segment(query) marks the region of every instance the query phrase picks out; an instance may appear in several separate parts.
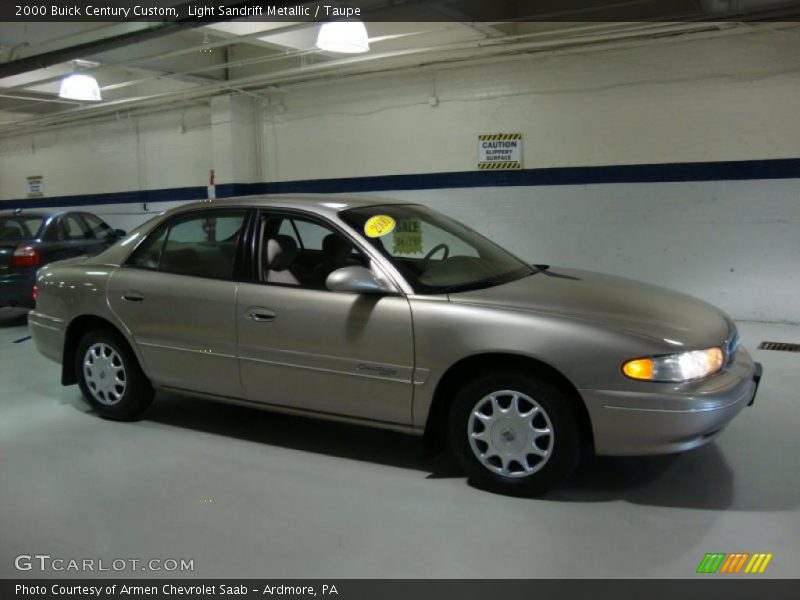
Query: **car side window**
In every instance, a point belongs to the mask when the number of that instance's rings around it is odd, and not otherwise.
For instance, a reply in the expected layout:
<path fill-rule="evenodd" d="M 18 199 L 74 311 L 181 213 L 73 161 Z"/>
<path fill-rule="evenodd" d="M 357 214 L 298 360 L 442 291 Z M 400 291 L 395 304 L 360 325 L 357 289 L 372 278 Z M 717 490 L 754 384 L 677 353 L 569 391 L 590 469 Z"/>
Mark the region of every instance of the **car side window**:
<path fill-rule="evenodd" d="M 214 211 L 177 217 L 153 232 L 137 248 L 126 263 L 130 266 L 190 276 L 219 279 L 233 279 L 236 254 L 247 211 L 239 211 Z"/>
<path fill-rule="evenodd" d="M 280 225 L 277 234 L 290 237 L 296 242 L 298 248 L 303 248 L 302 241 L 299 236 L 292 219 L 287 218 L 280 221 Z"/>
<path fill-rule="evenodd" d="M 92 233 L 96 239 L 106 239 L 114 236 L 113 229 L 96 216 L 91 214 L 83 214 L 83 218 L 89 227 Z"/>
<path fill-rule="evenodd" d="M 367 266 L 370 262 L 347 237 L 330 227 L 315 220 L 293 215 L 264 215 L 258 228 L 259 246 L 257 257 L 259 281 L 263 283 L 295 286 L 314 289 L 325 289 L 326 277 L 336 269 L 347 266 Z"/>
<path fill-rule="evenodd" d="M 59 229 L 61 240 L 84 240 L 93 238 L 91 231 L 77 214 L 67 214 L 61 217 L 59 224 Z"/>

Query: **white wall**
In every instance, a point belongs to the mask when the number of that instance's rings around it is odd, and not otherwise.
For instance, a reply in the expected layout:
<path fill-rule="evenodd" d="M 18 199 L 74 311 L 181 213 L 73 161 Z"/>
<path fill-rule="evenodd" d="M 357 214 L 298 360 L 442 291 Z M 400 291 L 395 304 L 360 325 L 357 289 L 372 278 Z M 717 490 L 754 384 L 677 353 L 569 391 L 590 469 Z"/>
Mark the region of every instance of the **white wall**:
<path fill-rule="evenodd" d="M 781 158 L 800 156 L 800 120 L 796 112 L 800 87 L 800 31 L 749 35 L 613 51 L 527 59 L 482 66 L 444 70 L 419 70 L 410 73 L 337 81 L 326 81 L 290 88 L 283 96 L 285 112 L 265 117 L 268 176 L 277 180 L 470 170 L 476 167 L 476 134 L 509 131 L 525 135 L 525 168 Z M 427 101 L 435 93 L 440 104 L 432 108 Z"/>
<path fill-rule="evenodd" d="M 45 175 L 46 195 L 54 196 L 206 185 L 209 168 L 217 171 L 217 182 L 282 181 L 475 170 L 477 133 L 523 132 L 526 168 L 789 158 L 800 158 L 800 119 L 796 116 L 800 88 L 800 35 L 785 32 L 757 33 L 724 38 L 573 55 L 527 58 L 470 67 L 427 69 L 290 86 L 271 93 L 270 103 L 241 97 L 215 98 L 210 105 L 14 138 L 0 140 L 0 199 L 24 197 L 26 175 Z M 532 261 L 594 269 L 656 282 L 713 301 L 740 319 L 800 322 L 800 284 L 794 279 L 800 259 L 800 179 L 512 187 L 381 192 L 431 204 L 487 233 Z M 148 217 L 139 205 L 92 206 L 115 226 L 128 228 Z M 149 212 L 163 209 L 167 204 L 150 204 Z M 439 105 L 428 104 L 434 94 Z"/>
<path fill-rule="evenodd" d="M 392 196 L 424 202 L 465 222 L 531 262 L 590 269 L 625 276 L 676 289 L 707 300 L 743 320 L 800 322 L 800 304 L 796 300 L 800 287 L 800 180 L 603 185 L 520 188 L 479 188 L 425 192 L 393 192 Z"/>

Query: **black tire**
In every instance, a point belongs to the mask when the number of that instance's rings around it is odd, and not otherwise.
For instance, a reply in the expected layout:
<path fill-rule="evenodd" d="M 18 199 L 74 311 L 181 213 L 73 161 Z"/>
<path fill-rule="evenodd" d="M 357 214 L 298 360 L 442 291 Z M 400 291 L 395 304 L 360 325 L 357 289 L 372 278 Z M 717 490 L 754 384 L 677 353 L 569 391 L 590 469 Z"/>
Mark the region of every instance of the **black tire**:
<path fill-rule="evenodd" d="M 580 432 L 576 413 L 572 400 L 566 392 L 550 381 L 510 370 L 484 375 L 466 384 L 456 395 L 450 407 L 448 422 L 449 446 L 466 472 L 470 485 L 497 493 L 515 496 L 536 496 L 555 488 L 566 480 L 578 464 L 581 454 Z M 533 440 L 519 422 L 512 419 L 491 421 L 488 428 L 480 417 L 473 418 L 473 411 L 480 405 L 491 410 L 491 402 L 486 400 L 490 395 L 494 395 L 500 407 L 509 411 L 514 394 L 494 394 L 501 391 L 517 392 L 519 411 L 525 413 L 538 403 L 539 408 L 530 419 L 530 424 L 541 431 L 550 430 L 551 435 L 541 433 Z M 493 446 L 484 441 L 470 441 L 470 435 L 477 430 L 477 436 L 485 431 Z M 530 443 L 536 444 L 539 451 L 547 451 L 546 458 L 526 453 Z M 521 453 L 527 465 L 509 458 Z M 484 456 L 481 460 L 473 449 L 473 443 Z M 533 405 L 523 397 L 533 400 Z M 503 469 L 508 475 L 498 472 Z"/>
<path fill-rule="evenodd" d="M 143 372 L 135 356 L 124 338 L 114 329 L 98 329 L 86 333 L 79 342 L 75 358 L 75 371 L 78 382 L 85 399 L 102 418 L 119 421 L 128 421 L 137 419 L 152 403 L 154 391 L 149 381 Z M 122 368 L 122 383 L 112 390 L 98 392 L 97 385 L 87 377 L 84 366 L 88 351 L 92 348 L 96 354 L 102 348 L 109 348 L 119 358 L 114 360 L 113 369 Z M 100 369 L 104 375 L 112 376 L 109 369 Z M 114 356 L 109 351 L 109 357 Z"/>

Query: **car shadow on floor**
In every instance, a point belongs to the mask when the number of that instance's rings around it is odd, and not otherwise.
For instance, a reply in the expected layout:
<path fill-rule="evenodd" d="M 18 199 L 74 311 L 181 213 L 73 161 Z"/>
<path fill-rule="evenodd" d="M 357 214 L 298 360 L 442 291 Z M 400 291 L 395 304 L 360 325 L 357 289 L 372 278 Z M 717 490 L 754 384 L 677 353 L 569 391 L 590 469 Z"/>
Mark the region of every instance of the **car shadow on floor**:
<path fill-rule="evenodd" d="M 23 327 L 27 325 L 27 316 L 29 311 L 27 309 L 5 308 L 0 308 L 0 328 Z"/>
<path fill-rule="evenodd" d="M 252 408 L 185 397 L 169 393 L 158 393 L 154 402 L 145 415 L 145 420 L 178 427 L 188 428 L 213 434 L 292 449 L 405 468 L 425 470 L 420 458 L 423 453 L 423 442 L 420 438 L 391 431 L 260 410 Z"/>
<path fill-rule="evenodd" d="M 145 416 L 146 421 L 254 442 L 425 472 L 428 479 L 461 478 L 463 473 L 447 451 L 429 457 L 422 439 L 390 431 L 269 412 L 175 395 L 160 393 Z M 778 493 L 766 494 L 736 490 L 734 475 L 719 448 L 713 443 L 682 455 L 622 458 L 596 457 L 582 465 L 562 487 L 540 498 L 545 501 L 588 503 L 620 501 L 652 506 L 717 510 L 732 508 L 739 510 L 785 510 L 796 507 L 795 503 Z"/>
<path fill-rule="evenodd" d="M 635 504 L 681 508 L 712 509 L 716 510 L 730 508 L 733 504 L 735 488 L 733 471 L 728 466 L 719 448 L 713 443 L 685 454 L 636 457 L 595 457 L 580 466 L 566 484 L 548 495 L 549 500 L 575 502 L 599 502 L 623 500 Z"/>

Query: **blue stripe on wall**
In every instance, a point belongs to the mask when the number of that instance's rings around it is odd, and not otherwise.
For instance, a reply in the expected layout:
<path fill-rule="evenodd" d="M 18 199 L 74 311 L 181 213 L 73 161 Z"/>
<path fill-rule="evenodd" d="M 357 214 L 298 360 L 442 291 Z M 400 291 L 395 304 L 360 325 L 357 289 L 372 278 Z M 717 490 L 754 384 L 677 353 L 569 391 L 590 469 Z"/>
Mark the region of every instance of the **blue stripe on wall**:
<path fill-rule="evenodd" d="M 772 159 L 766 160 L 649 164 L 606 166 L 544 168 L 509 171 L 475 171 L 307 180 L 280 182 L 218 184 L 216 190 L 218 198 L 255 194 L 378 192 L 382 191 L 507 186 L 543 186 L 630 183 L 651 183 L 800 178 L 800 159 Z M 109 193 L 51 197 L 35 199 L 13 199 L 0 201 L 0 209 L 138 203 L 150 203 L 201 199 L 206 197 L 206 186 Z"/>

